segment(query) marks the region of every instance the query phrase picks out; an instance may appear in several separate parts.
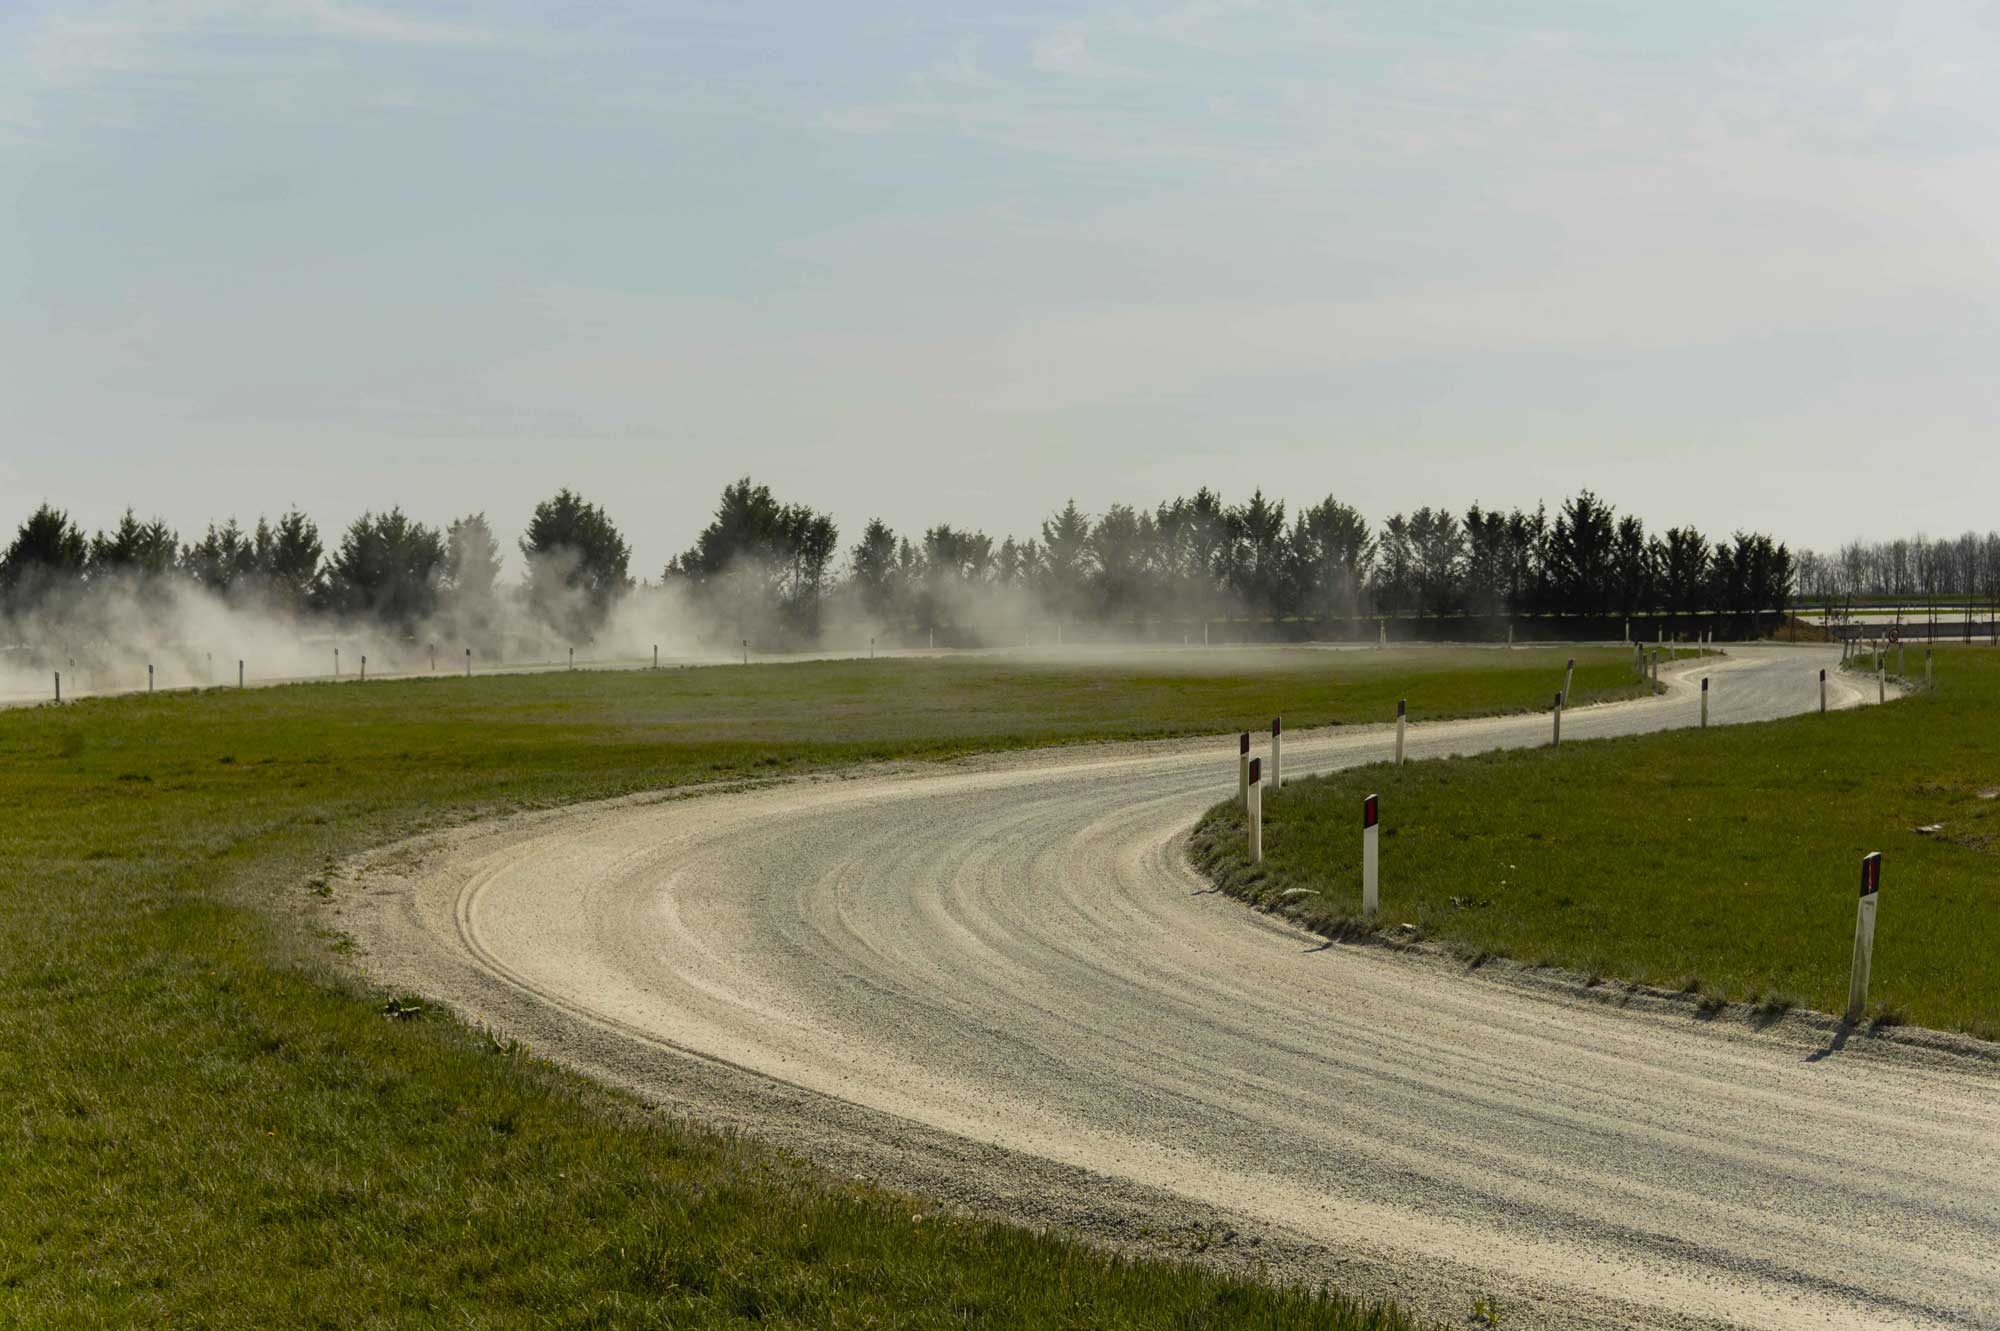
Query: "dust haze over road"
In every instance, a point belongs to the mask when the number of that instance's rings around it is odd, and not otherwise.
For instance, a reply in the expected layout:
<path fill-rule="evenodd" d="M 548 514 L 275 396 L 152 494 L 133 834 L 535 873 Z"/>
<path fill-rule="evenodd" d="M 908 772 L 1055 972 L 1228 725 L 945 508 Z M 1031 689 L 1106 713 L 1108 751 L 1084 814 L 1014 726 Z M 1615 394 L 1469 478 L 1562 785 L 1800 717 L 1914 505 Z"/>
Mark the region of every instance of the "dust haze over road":
<path fill-rule="evenodd" d="M 1695 1022 L 1683 1005 L 1607 1003 L 1569 987 L 1366 946 L 1332 946 L 1210 891 L 1185 861 L 1184 838 L 1201 811 L 1235 789 L 1233 739 L 1047 751 L 684 799 L 641 798 L 455 830 L 364 857 L 335 894 L 372 978 L 432 994 L 546 1054 L 713 1122 L 739 1125 L 826 1163 L 1000 1216 L 1064 1224 L 1143 1249 L 1162 1233 L 1235 1231 L 1210 1256 L 1289 1277 L 1402 1296 L 1435 1315 L 1461 1320 L 1471 1293 L 1496 1292 L 1515 1325 L 1841 1327 L 2000 1326 L 2000 1074 L 1991 1060 L 1871 1037 L 1834 1044 L 1816 1020 Z M 1750 647 L 1676 672 L 1667 696 L 1570 713 L 1566 740 L 1694 724 L 1696 674 L 1711 673 L 1719 724 L 1816 708 L 1817 674 L 1839 651 Z M 1548 742 L 1547 716 L 1413 726 L 1414 757 Z M 1389 727 L 1287 733 L 1288 774 L 1385 758 Z M 1873 684 L 1830 673 L 1834 706 L 1872 702 Z M 1393 860 L 1384 865 L 1385 914 L 1395 920 Z"/>

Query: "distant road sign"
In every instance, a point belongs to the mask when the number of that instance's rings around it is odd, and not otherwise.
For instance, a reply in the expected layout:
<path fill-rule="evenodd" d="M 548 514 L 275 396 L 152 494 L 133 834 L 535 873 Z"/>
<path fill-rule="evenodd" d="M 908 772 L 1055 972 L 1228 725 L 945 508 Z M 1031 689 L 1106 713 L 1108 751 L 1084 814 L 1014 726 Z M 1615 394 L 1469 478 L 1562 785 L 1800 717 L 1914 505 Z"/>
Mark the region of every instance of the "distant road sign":
<path fill-rule="evenodd" d="M 1887 640 L 1892 645 L 1900 643 L 1901 637 L 1901 631 L 1900 626 L 1892 626 L 1888 629 Z"/>

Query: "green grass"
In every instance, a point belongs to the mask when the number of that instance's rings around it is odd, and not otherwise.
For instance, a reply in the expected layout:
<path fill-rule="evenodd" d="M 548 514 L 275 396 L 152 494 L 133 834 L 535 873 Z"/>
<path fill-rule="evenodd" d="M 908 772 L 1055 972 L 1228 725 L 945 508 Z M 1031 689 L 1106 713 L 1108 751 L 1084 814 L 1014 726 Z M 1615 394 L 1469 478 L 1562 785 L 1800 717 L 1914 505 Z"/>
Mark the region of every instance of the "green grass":
<path fill-rule="evenodd" d="M 1885 860 L 1871 992 L 1875 1017 L 2000 1039 L 2000 797 L 2000 705 L 2000 652 L 1939 648 L 1935 691 L 1886 706 L 1764 724 L 1568 744 L 1563 747 L 1350 770 L 1265 793 L 1265 865 L 1248 866 L 1239 808 L 1218 805 L 1196 830 L 1194 855 L 1231 893 L 1265 906 L 1285 906 L 1309 926 L 1335 936 L 1371 931 L 1359 915 L 1359 804 L 1367 792 L 1382 796 L 1381 926 L 1406 924 L 1472 959 L 1496 955 L 1696 993 L 1710 1010 L 1730 1000 L 1838 1012 L 1845 1002 L 1861 856 L 1879 849 Z M 1287 904 L 1284 892 L 1315 889 Z"/>
<path fill-rule="evenodd" d="M 755 1146 L 671 1122 L 447 1020 L 389 1020 L 383 1000 L 326 964 L 344 939 L 297 936 L 286 900 L 325 888 L 325 869 L 356 850 L 453 818 L 710 781 L 733 781 L 874 760 L 1259 725 L 1281 707 L 1294 724 L 1382 719 L 1405 690 L 1420 715 L 1539 707 L 1553 688 L 1562 653 L 1397 651 L 1158 655 L 1082 668 L 970 658 L 456 679 L 131 697 L 0 713 L 0 1325 L 57 1327 L 478 1326 L 1404 1326 L 1400 1315 L 1221 1276 L 1206 1268 L 1120 1260 L 1060 1238 L 942 1217 L 911 1200 L 845 1185 Z M 1622 653 L 1582 653 L 1579 684 L 1612 696 L 1627 690 Z"/>

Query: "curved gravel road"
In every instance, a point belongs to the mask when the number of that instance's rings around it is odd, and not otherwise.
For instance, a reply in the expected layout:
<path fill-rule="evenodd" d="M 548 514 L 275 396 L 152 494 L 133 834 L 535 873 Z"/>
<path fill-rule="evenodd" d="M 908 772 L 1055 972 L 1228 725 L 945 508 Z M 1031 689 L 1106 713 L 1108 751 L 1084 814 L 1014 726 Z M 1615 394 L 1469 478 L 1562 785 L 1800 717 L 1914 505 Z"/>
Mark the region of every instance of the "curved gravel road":
<path fill-rule="evenodd" d="M 1202 1248 L 1212 1259 L 1401 1298 L 1458 1322 L 1474 1293 L 1497 1293 L 1511 1326 L 2000 1327 L 2000 1066 L 1967 1044 L 1834 1036 L 1823 1019 L 1696 1022 L 1684 1004 L 1641 1000 L 1622 1005 L 1545 976 L 1363 946 L 1332 946 L 1210 892 L 1184 860 L 1184 838 L 1200 812 L 1235 788 L 1234 740 L 1064 750 L 679 799 L 632 800 L 463 829 L 381 852 L 353 866 L 340 924 L 358 935 L 373 977 L 427 991 L 550 1055 L 710 1120 L 741 1125 L 838 1167 L 1002 1216 L 1070 1225 L 1140 1249 Z M 1666 696 L 1570 713 L 1566 739 L 1692 724 L 1697 669 L 1712 674 L 1718 724 L 1815 708 L 1817 673 L 1838 651 L 1772 648 L 1679 669 Z M 1547 716 L 1412 726 L 1416 758 L 1547 742 Z M 1287 734 L 1287 770 L 1312 772 L 1384 757 L 1386 726 Z M 1873 703 L 1873 685 L 1835 678 L 1833 704 Z"/>

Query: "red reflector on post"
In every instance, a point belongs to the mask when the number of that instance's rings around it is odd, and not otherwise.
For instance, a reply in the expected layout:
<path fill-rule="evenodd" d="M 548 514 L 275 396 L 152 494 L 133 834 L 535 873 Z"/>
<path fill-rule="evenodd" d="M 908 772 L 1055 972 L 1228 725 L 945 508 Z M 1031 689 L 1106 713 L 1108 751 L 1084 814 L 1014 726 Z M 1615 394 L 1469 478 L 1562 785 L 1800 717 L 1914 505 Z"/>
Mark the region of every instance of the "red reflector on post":
<path fill-rule="evenodd" d="M 1406 716 L 1407 703 L 1406 699 L 1399 699 L 1398 703 L 1397 712 L 1398 718 Z"/>
<path fill-rule="evenodd" d="M 1249 774 L 1249 780 L 1252 785 L 1259 784 L 1261 777 L 1261 759 L 1253 758 L 1250 763 Z"/>
<path fill-rule="evenodd" d="M 1281 717 L 1275 717 L 1271 723 L 1271 735 L 1276 736 L 1281 734 Z"/>
<path fill-rule="evenodd" d="M 1879 851 L 1867 855 L 1863 860 L 1860 893 L 1863 898 L 1875 894 L 1879 889 L 1880 873 L 1882 856 Z"/>
<path fill-rule="evenodd" d="M 1378 822 L 1378 795 L 1370 794 L 1364 801 L 1364 816 L 1363 825 L 1364 829 L 1375 827 Z"/>
<path fill-rule="evenodd" d="M 1242 755 L 1248 755 L 1250 747 L 1250 741 L 1249 732 L 1242 732 L 1240 738 L 1239 753 Z"/>

